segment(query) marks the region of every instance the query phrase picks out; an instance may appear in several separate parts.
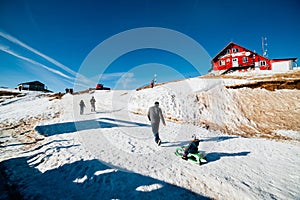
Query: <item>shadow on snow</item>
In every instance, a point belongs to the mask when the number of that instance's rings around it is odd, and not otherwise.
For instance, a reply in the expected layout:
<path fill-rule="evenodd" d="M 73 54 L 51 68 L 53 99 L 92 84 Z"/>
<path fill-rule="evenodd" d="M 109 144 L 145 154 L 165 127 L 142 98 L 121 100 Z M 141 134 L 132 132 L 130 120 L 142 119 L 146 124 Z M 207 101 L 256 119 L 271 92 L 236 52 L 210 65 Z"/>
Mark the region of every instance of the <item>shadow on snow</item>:
<path fill-rule="evenodd" d="M 128 121 L 116 119 L 108 118 L 98 118 L 100 119 L 88 120 L 73 122 L 68 122 L 52 124 L 48 125 L 37 126 L 36 125 L 35 130 L 41 134 L 46 136 L 50 136 L 60 134 L 77 132 L 78 131 L 94 129 L 103 128 L 125 127 L 149 127 L 150 125 L 142 123 Z"/>
<path fill-rule="evenodd" d="M 221 142 L 226 140 L 238 138 L 237 136 L 220 136 L 216 137 L 211 137 L 203 139 L 200 139 L 200 143 L 199 147 L 201 151 L 201 146 L 203 142 Z M 177 147 L 188 146 L 190 144 L 191 140 L 188 140 L 184 141 L 180 141 L 174 142 L 162 141 L 161 146 L 164 147 Z"/>
<path fill-rule="evenodd" d="M 209 162 L 207 163 L 219 160 L 223 157 L 230 157 L 243 156 L 247 156 L 250 152 L 248 151 L 244 151 L 246 152 L 231 153 L 215 152 L 213 152 L 206 154 L 206 160 Z"/>
<path fill-rule="evenodd" d="M 49 170 L 43 173 L 36 169 L 33 158 L 39 154 L 29 157 L 20 157 L 0 162 L 1 170 L 5 170 L 5 176 L 8 177 L 10 187 L 14 188 L 15 192 L 19 192 L 21 197 L 25 199 L 175 199 L 208 199 L 208 198 L 195 193 L 183 188 L 143 175 L 115 170 L 105 165 L 98 160 L 77 161 L 73 163 L 66 164 L 57 168 Z"/>
<path fill-rule="evenodd" d="M 238 136 L 219 136 L 215 137 L 211 137 L 206 139 L 200 139 L 200 142 L 215 142 L 213 141 L 219 142 L 227 140 L 232 139 L 238 138 Z"/>

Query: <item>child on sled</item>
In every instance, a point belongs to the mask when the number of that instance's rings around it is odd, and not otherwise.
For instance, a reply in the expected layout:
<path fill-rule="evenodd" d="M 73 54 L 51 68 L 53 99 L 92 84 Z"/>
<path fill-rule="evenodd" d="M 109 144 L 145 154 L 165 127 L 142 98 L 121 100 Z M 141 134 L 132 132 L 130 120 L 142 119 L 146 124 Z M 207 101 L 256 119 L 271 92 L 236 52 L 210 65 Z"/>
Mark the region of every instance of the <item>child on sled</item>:
<path fill-rule="evenodd" d="M 193 137 L 193 139 L 188 146 L 189 147 L 184 148 L 184 153 L 182 157 L 182 159 L 186 160 L 189 158 L 187 157 L 189 153 L 198 153 L 198 148 L 200 140 L 195 137 L 197 136 L 193 135 L 192 139 Z"/>

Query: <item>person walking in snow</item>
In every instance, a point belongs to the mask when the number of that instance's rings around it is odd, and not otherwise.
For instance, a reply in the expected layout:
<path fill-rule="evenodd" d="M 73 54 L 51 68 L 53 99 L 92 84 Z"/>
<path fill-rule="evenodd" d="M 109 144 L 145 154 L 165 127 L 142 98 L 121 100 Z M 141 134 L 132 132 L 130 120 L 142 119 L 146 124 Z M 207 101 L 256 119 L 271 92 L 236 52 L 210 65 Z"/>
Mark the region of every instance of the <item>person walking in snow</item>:
<path fill-rule="evenodd" d="M 91 105 L 91 112 L 95 112 L 95 103 L 96 101 L 93 95 L 90 101 Z"/>
<path fill-rule="evenodd" d="M 79 106 L 80 104 L 80 114 L 81 116 L 84 112 L 84 110 L 85 104 L 83 100 L 81 100 Z"/>
<path fill-rule="evenodd" d="M 159 129 L 160 119 L 165 127 L 166 125 L 164 118 L 162 114 L 162 111 L 160 107 L 159 109 L 159 102 L 155 102 L 154 106 L 150 107 L 148 113 L 148 118 L 151 123 L 152 129 L 153 134 L 154 134 L 155 141 L 159 146 L 161 143 L 161 141 L 159 135 Z"/>

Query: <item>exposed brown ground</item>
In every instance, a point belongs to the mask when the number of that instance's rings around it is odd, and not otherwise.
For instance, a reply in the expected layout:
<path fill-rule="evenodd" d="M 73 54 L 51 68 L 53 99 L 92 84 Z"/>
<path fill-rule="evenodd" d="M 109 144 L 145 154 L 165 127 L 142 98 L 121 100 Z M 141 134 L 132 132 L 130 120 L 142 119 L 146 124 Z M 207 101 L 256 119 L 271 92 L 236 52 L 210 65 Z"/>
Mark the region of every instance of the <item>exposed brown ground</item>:
<path fill-rule="evenodd" d="M 298 90 L 270 91 L 266 91 L 258 89 L 244 89 L 242 90 L 235 90 L 231 91 L 234 98 L 239 108 L 244 116 L 256 124 L 253 126 L 241 126 L 240 129 L 244 131 L 241 132 L 242 135 L 250 137 L 255 136 L 278 139 L 287 139 L 289 138 L 275 133 L 276 130 L 292 130 L 300 132 L 300 91 Z"/>
<path fill-rule="evenodd" d="M 215 127 L 215 129 L 223 130 L 228 133 L 248 137 L 258 137 L 289 140 L 292 138 L 274 133 L 277 130 L 289 130 L 298 131 L 299 135 L 300 133 L 300 70 L 294 70 L 289 72 L 271 75 L 259 75 L 255 76 L 243 75 L 243 73 L 239 76 L 230 75 L 230 74 L 218 76 L 205 76 L 205 78 L 239 79 L 246 79 L 251 82 L 242 84 L 226 85 L 226 89 L 237 89 L 235 90 L 229 90 L 242 114 L 253 123 L 250 125 L 242 125 L 233 131 L 230 127 Z M 259 90 L 261 89 L 267 89 L 265 90 Z"/>

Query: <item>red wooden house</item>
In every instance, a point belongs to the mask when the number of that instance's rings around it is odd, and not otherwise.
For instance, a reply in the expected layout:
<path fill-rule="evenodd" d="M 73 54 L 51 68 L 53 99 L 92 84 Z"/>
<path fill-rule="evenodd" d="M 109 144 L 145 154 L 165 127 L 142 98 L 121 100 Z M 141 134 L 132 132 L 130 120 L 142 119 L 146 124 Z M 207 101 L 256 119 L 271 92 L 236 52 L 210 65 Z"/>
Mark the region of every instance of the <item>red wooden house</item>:
<path fill-rule="evenodd" d="M 212 60 L 212 70 L 216 71 L 221 70 L 225 71 L 224 73 L 237 70 L 239 71 L 256 70 L 272 70 L 272 63 L 276 63 L 276 69 L 292 69 L 292 64 L 297 58 L 277 59 L 272 60 L 258 54 L 250 50 L 232 42 L 230 42 L 227 46 L 220 51 Z M 289 62 L 288 65 L 285 63 L 283 62 Z M 284 64 L 285 67 L 283 67 L 283 63 Z M 280 64 L 277 62 L 281 62 Z"/>

